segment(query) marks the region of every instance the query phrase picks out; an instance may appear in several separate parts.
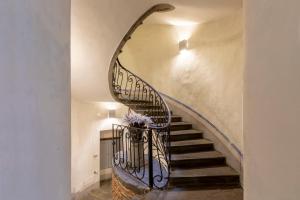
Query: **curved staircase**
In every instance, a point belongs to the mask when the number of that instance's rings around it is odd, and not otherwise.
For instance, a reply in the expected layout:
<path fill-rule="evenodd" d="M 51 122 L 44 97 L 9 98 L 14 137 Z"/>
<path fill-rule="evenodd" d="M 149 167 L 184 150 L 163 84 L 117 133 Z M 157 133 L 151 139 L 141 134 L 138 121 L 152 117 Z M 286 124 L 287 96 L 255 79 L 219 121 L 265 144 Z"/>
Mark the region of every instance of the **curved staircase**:
<path fill-rule="evenodd" d="M 176 113 L 176 115 L 171 112 L 170 135 L 170 145 L 169 149 L 171 154 L 170 167 L 171 168 L 168 186 L 174 188 L 193 188 L 198 189 L 231 188 L 240 187 L 240 181 L 239 174 L 233 169 L 226 164 L 226 157 L 214 149 L 214 143 L 204 138 L 203 137 L 203 133 L 199 130 L 193 129 L 193 125 L 187 122 L 183 122 L 182 117 Z M 149 111 L 147 109 L 151 107 L 151 104 L 141 103 L 136 102 L 132 104 L 134 107 L 136 112 L 149 115 Z M 161 118 L 159 111 L 154 115 L 150 117 L 154 118 Z"/>
<path fill-rule="evenodd" d="M 203 133 L 199 130 L 193 129 L 193 125 L 183 121 L 179 113 L 173 114 L 159 92 L 141 78 L 131 72 L 123 66 L 117 58 L 123 46 L 137 27 L 141 24 L 144 19 L 152 13 L 164 10 L 173 9 L 170 5 L 163 4 L 155 6 L 149 10 L 133 25 L 120 44 L 112 60 L 109 72 L 109 84 L 111 93 L 115 100 L 129 107 L 129 109 L 141 114 L 151 117 L 154 123 L 146 130 L 142 130 L 142 144 L 145 149 L 146 153 L 140 151 L 137 155 L 142 157 L 141 162 L 139 161 L 133 165 L 128 162 L 130 151 L 127 150 L 133 145 L 130 134 L 132 128 L 121 125 L 114 125 L 114 166 L 118 167 L 142 182 L 149 185 L 150 188 L 157 188 L 161 189 L 170 188 L 195 188 L 199 189 L 214 188 L 229 188 L 240 187 L 240 181 L 239 174 L 226 164 L 226 158 L 219 152 L 215 150 L 213 142 L 203 138 Z"/>

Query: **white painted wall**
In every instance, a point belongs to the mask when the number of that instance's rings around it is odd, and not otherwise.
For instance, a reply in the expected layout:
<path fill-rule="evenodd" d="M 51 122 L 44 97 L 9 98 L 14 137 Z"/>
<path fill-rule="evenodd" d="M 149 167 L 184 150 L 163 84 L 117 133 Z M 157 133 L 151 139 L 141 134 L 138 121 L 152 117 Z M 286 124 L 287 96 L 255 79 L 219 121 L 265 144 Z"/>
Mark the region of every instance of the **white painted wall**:
<path fill-rule="evenodd" d="M 97 107 L 94 103 L 82 102 L 72 98 L 72 118 L 71 122 L 72 126 L 72 187 L 72 193 L 79 192 L 89 186 L 99 181 L 99 175 L 93 172 L 99 173 L 99 138 L 100 136 L 98 131 L 100 123 L 101 115 L 104 115 L 104 113 L 99 113 L 100 116 L 96 116 L 98 115 Z M 95 154 L 98 157 L 94 157 Z"/>
<path fill-rule="evenodd" d="M 72 119 L 71 121 L 72 127 L 72 176 L 71 177 L 72 193 L 75 194 L 82 191 L 88 187 L 98 182 L 99 182 L 99 165 L 101 160 L 101 156 L 99 155 L 100 139 L 100 130 L 110 130 L 112 126 L 112 123 L 119 123 L 120 120 L 117 118 L 121 118 L 126 110 L 125 107 L 120 104 L 116 103 L 116 118 L 110 118 L 108 120 L 108 115 L 107 104 L 109 103 L 103 102 L 86 102 L 78 100 L 79 99 L 72 98 Z"/>
<path fill-rule="evenodd" d="M 257 0 L 245 0 L 246 37 L 246 57 L 245 80 L 244 103 L 244 134 L 245 156 L 245 183 L 244 187 L 245 191 L 245 200 L 300 200 L 300 155 L 299 151 L 300 131 L 299 119 L 300 113 L 300 61 L 299 57 L 300 53 L 300 1 L 296 0 L 288 0 L 284 1 L 280 0 L 265 1 Z"/>
<path fill-rule="evenodd" d="M 50 0 L 46 1 L 32 0 L 10 0 L 0 2 L 0 110 L 0 199 L 11 200 L 65 200 L 70 199 L 70 117 L 70 28 L 70 0 Z"/>
<path fill-rule="evenodd" d="M 175 26 L 151 24 L 146 24 L 142 26 L 133 34 L 132 38 L 127 44 L 121 56 L 121 60 L 126 67 L 154 86 L 158 90 L 192 107 L 208 119 L 230 138 L 231 142 L 237 146 L 242 151 L 243 147 L 242 114 L 243 72 L 243 23 L 242 12 L 238 11 L 224 18 L 196 26 Z M 183 39 L 189 39 L 189 47 L 188 51 L 182 54 L 179 53 L 178 42 Z"/>

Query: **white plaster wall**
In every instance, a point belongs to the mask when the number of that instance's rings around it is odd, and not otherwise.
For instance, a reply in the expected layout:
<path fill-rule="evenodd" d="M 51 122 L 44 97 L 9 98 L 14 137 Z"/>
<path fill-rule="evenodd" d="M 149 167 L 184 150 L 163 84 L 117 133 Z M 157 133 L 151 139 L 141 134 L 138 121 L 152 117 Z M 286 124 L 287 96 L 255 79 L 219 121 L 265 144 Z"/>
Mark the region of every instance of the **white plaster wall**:
<path fill-rule="evenodd" d="M 246 56 L 245 79 L 244 104 L 244 133 L 245 155 L 245 200 L 300 200 L 300 187 L 299 183 L 300 177 L 300 155 L 299 151 L 300 131 L 299 121 L 300 111 L 300 61 L 299 57 L 300 53 L 300 12 L 299 14 L 300 1 L 296 0 L 288 0 L 284 1 L 278 0 L 267 1 L 255 0 L 247 0 L 245 3 L 246 35 Z"/>
<path fill-rule="evenodd" d="M 95 183 L 99 182 L 99 166 L 101 159 L 99 154 L 100 140 L 100 130 L 110 130 L 112 126 L 112 123 L 118 123 L 126 110 L 125 106 L 117 103 L 116 106 L 116 118 L 112 118 L 108 119 L 108 111 L 106 106 L 106 102 L 86 102 L 73 98 L 72 99 L 72 149 L 72 193 L 74 194 L 82 191 Z"/>
<path fill-rule="evenodd" d="M 242 140 L 243 136 L 242 131 L 242 123 L 243 63 L 243 23 L 242 12 L 238 11 L 229 16 L 216 21 L 209 22 L 198 26 L 175 26 L 146 24 L 139 28 L 128 43 L 121 56 L 121 60 L 127 67 L 147 81 L 160 91 L 173 97 L 192 107 L 206 117 L 223 132 L 230 138 L 231 142 L 235 144 L 241 151 L 243 147 Z M 180 55 L 178 48 L 178 40 L 189 38 L 189 51 Z"/>
<path fill-rule="evenodd" d="M 95 104 L 91 103 L 81 102 L 77 100 L 72 98 L 72 122 L 71 120 L 72 128 L 72 189 L 72 193 L 76 193 L 81 191 L 91 185 L 99 181 L 99 175 L 96 173 L 99 173 L 99 139 L 100 137 L 98 129 L 100 124 L 101 116 L 104 117 L 104 112 L 99 114 L 100 116 L 96 116 L 98 115 L 98 110 Z M 97 155 L 97 157 L 93 156 Z"/>
<path fill-rule="evenodd" d="M 154 2 L 142 0 L 128 0 L 124 1 L 116 0 L 72 0 L 72 32 L 71 36 L 72 46 L 71 52 L 72 58 L 72 95 L 78 99 L 81 99 L 85 101 L 104 101 L 111 100 L 108 83 L 108 72 L 111 59 L 118 45 L 133 23 L 148 9 L 154 4 Z"/>
<path fill-rule="evenodd" d="M 48 0 L 44 1 L 34 0 L 10 0 L 0 2 L 0 110 L 0 199 L 11 200 L 65 200 L 70 199 L 70 117 L 70 28 L 70 0 Z"/>

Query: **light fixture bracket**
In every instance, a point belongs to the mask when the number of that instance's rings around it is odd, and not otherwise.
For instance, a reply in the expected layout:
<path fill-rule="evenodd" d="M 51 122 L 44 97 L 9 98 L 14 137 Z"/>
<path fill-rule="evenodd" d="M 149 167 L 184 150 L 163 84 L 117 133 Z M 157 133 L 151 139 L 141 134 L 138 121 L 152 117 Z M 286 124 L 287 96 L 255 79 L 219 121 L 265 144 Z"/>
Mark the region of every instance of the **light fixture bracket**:
<path fill-rule="evenodd" d="M 188 49 L 188 40 L 185 39 L 185 40 L 180 41 L 179 44 L 179 51 L 186 50 Z"/>

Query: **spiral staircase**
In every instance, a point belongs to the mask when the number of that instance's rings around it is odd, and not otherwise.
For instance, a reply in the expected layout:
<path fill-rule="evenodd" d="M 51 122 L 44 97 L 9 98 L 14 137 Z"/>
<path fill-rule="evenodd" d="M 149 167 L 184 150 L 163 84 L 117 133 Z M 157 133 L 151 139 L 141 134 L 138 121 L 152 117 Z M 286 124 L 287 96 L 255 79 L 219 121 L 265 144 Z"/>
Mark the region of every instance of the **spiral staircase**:
<path fill-rule="evenodd" d="M 118 124 L 113 125 L 113 163 L 115 167 L 134 177 L 138 181 L 140 181 L 152 188 L 162 189 L 171 188 L 195 188 L 199 189 L 214 188 L 233 188 L 240 187 L 240 178 L 238 173 L 226 164 L 226 158 L 219 152 L 214 149 L 214 143 L 204 138 L 201 130 L 194 130 L 192 124 L 183 121 L 179 113 L 174 114 L 169 108 L 166 102 L 157 90 L 145 81 L 124 67 L 119 60 L 118 57 L 127 40 L 129 40 L 135 29 L 152 13 L 172 10 L 174 7 L 167 4 L 159 4 L 150 9 L 142 15 L 130 29 L 121 42 L 117 50 L 112 59 L 109 71 L 109 85 L 111 94 L 115 100 L 127 106 L 130 110 L 150 117 L 154 123 L 146 129 L 140 129 Z M 137 132 L 141 135 L 140 139 L 137 141 L 133 139 L 132 134 Z"/>

